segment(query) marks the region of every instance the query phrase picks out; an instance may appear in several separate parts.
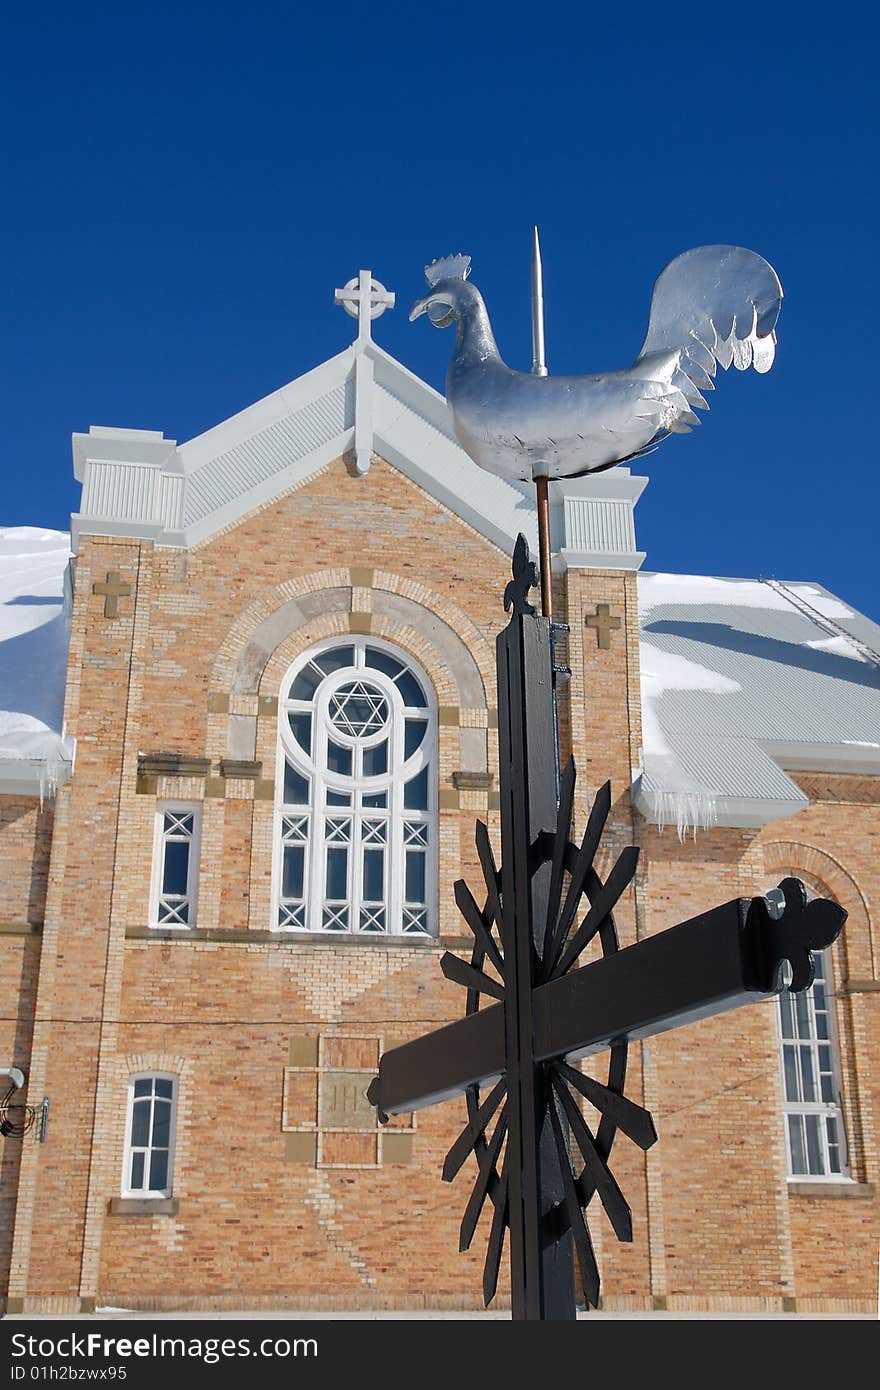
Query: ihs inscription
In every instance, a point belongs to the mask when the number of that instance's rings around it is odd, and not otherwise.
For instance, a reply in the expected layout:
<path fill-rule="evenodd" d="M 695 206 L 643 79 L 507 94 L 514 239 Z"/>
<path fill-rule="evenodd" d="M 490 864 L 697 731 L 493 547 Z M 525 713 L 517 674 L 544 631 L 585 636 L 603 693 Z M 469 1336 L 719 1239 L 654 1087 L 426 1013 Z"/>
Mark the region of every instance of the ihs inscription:
<path fill-rule="evenodd" d="M 321 1075 L 318 1125 L 323 1129 L 337 1128 L 374 1130 L 376 1126 L 376 1113 L 366 1096 L 366 1090 L 371 1078 L 368 1072 L 327 1071 Z"/>

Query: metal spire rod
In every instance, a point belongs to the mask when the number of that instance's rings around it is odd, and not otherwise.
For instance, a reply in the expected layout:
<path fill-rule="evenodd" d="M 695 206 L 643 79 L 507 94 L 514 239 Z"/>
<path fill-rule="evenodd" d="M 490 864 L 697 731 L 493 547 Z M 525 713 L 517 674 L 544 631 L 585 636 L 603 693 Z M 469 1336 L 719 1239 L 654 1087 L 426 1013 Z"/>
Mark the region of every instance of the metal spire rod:
<path fill-rule="evenodd" d="M 533 230 L 533 244 L 531 278 L 532 370 L 533 375 L 544 377 L 548 374 L 545 353 L 543 288 L 543 273 L 538 229 L 536 225 Z"/>
<path fill-rule="evenodd" d="M 534 225 L 532 255 L 531 278 L 532 374 L 543 378 L 548 375 L 545 353 L 543 288 L 543 273 L 538 228 Z M 542 608 L 542 615 L 552 621 L 552 590 L 548 482 L 548 476 L 536 476 L 535 481 L 537 496 L 537 511 Z"/>

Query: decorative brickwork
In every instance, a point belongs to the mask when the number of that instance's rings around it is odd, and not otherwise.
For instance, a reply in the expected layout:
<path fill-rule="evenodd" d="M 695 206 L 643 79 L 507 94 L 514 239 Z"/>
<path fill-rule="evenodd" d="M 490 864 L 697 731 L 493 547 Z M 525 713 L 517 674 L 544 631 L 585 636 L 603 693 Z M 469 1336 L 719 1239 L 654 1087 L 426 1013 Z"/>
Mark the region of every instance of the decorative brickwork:
<path fill-rule="evenodd" d="M 413 1132 L 416 1126 L 416 1116 L 396 1117 L 388 1127 L 379 1125 L 376 1112 L 366 1099 L 366 1089 L 378 1067 L 378 1059 L 384 1049 L 383 1036 L 329 1033 L 291 1039 L 289 1066 L 284 1069 L 281 1130 L 288 1136 L 285 1151 L 286 1160 L 327 1169 L 376 1168 L 388 1163 L 409 1163 L 413 1161 Z"/>

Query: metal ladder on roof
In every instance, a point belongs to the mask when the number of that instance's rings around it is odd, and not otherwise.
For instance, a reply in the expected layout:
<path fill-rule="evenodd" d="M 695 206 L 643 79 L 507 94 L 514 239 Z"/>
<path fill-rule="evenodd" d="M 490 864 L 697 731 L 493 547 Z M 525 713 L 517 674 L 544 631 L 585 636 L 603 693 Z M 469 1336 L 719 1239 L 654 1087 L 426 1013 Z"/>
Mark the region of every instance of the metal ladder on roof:
<path fill-rule="evenodd" d="M 774 578 L 765 578 L 761 576 L 760 581 L 778 593 L 783 597 L 804 616 L 833 637 L 841 636 L 868 661 L 880 667 L 880 653 L 855 637 L 832 619 L 822 614 L 807 601 L 781 581 Z"/>

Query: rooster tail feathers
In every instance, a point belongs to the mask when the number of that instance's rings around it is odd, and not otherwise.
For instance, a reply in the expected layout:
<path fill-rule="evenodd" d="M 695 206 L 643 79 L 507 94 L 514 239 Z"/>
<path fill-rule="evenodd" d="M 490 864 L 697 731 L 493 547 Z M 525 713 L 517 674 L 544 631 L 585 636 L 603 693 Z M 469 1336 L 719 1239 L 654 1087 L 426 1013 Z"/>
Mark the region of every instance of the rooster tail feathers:
<path fill-rule="evenodd" d="M 655 284 L 647 335 L 635 367 L 642 374 L 650 358 L 652 366 L 677 349 L 679 359 L 670 375 L 661 377 L 686 399 L 687 408 L 669 428 L 697 423 L 692 408 L 709 409 L 701 392 L 713 389 L 717 365 L 745 370 L 751 365 L 760 373 L 768 372 L 775 357 L 775 326 L 784 292 L 774 269 L 763 257 L 741 247 L 702 246 L 679 256 L 667 265 Z"/>

